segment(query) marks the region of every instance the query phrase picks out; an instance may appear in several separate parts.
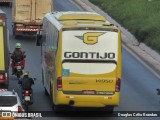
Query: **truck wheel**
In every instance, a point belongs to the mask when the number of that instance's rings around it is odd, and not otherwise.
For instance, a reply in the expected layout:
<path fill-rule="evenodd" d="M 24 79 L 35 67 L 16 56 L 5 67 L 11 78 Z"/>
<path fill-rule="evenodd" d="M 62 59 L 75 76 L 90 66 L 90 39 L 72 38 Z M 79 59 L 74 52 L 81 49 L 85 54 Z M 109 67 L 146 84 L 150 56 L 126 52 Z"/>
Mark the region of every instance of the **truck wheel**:
<path fill-rule="evenodd" d="M 15 35 L 15 39 L 18 39 L 20 37 L 17 35 Z"/>
<path fill-rule="evenodd" d="M 18 37 L 17 35 L 14 36 L 16 40 Z"/>

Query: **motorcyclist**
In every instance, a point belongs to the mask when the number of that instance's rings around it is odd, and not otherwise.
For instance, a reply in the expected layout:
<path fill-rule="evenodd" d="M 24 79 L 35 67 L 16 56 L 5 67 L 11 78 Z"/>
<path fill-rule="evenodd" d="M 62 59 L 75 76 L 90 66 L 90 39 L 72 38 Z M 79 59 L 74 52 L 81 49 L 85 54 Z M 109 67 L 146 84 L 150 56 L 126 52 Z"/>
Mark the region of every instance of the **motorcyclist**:
<path fill-rule="evenodd" d="M 12 62 L 11 67 L 12 65 L 12 75 L 15 74 L 14 68 L 16 63 L 19 62 L 21 62 L 22 66 L 22 69 L 24 69 L 25 65 L 25 59 L 26 55 L 25 57 L 25 52 L 21 50 L 21 44 L 20 43 L 16 43 L 15 45 L 15 49 L 11 56 Z"/>
<path fill-rule="evenodd" d="M 22 88 L 21 93 L 22 96 L 22 92 L 26 90 L 29 90 L 31 92 L 32 96 L 31 97 L 31 101 L 30 101 L 32 105 L 33 101 L 33 93 L 32 88 L 31 88 L 34 83 L 34 82 L 33 78 L 29 77 L 29 72 L 25 72 L 22 79 L 18 81 L 18 84 L 21 84 L 21 90 Z M 21 96 L 21 98 L 22 98 L 22 97 Z"/>

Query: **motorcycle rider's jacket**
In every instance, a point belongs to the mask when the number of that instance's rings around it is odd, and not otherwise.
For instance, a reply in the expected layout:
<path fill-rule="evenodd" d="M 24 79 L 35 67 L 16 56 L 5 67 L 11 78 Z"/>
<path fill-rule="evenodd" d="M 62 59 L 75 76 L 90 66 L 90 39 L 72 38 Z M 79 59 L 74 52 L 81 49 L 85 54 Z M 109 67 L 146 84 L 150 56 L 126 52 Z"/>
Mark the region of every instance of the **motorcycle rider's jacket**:
<path fill-rule="evenodd" d="M 25 56 L 24 53 L 25 52 L 20 49 L 15 49 L 15 51 L 13 52 L 11 57 L 16 63 L 21 61 L 24 60 Z"/>
<path fill-rule="evenodd" d="M 21 81 L 20 79 L 18 83 L 21 84 L 22 88 L 22 90 L 31 90 L 31 86 L 34 84 L 34 80 L 31 78 L 27 76 L 24 76 Z"/>

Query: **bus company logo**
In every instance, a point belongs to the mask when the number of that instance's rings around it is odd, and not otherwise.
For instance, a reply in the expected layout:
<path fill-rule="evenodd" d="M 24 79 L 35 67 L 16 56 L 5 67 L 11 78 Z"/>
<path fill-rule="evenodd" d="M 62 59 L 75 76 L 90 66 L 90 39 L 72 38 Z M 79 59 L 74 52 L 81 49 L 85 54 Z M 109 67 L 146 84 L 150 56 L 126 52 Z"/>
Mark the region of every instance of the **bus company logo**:
<path fill-rule="evenodd" d="M 82 40 L 83 40 L 83 42 L 89 45 L 92 45 L 98 43 L 98 40 L 99 36 L 103 35 L 105 33 L 99 32 L 90 32 L 86 33 L 82 36 L 75 36 L 78 38 Z"/>

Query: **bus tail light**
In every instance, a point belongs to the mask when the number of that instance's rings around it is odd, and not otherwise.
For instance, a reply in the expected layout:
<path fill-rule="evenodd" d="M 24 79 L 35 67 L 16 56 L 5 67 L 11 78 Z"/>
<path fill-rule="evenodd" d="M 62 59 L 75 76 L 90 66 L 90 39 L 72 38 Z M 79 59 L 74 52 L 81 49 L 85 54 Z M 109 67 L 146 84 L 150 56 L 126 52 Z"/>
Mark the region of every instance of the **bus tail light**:
<path fill-rule="evenodd" d="M 57 80 L 57 90 L 62 90 L 62 77 L 58 77 Z"/>
<path fill-rule="evenodd" d="M 116 83 L 116 92 L 119 92 L 120 91 L 121 83 L 121 79 L 119 78 L 117 78 Z"/>
<path fill-rule="evenodd" d="M 0 76 L 0 80 L 8 80 L 8 74 L 6 73 L 1 73 Z"/>
<path fill-rule="evenodd" d="M 5 76 L 4 78 L 4 74 L 0 74 L 0 80 L 4 80 Z"/>

